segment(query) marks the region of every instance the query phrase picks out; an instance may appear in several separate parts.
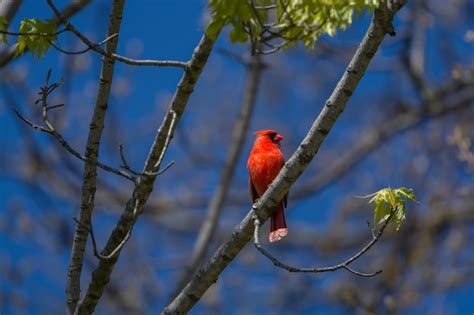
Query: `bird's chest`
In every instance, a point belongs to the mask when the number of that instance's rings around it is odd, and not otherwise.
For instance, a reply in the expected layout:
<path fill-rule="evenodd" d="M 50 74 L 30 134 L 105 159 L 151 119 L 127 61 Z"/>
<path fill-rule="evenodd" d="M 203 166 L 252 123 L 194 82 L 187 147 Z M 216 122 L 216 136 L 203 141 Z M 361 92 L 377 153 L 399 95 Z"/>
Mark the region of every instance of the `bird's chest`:
<path fill-rule="evenodd" d="M 283 162 L 283 158 L 282 154 L 278 151 L 275 152 L 271 151 L 267 151 L 265 152 L 253 154 L 249 160 L 249 171 L 253 181 L 260 188 L 266 189 L 266 188 L 273 180 L 278 174 L 282 166 Z"/>

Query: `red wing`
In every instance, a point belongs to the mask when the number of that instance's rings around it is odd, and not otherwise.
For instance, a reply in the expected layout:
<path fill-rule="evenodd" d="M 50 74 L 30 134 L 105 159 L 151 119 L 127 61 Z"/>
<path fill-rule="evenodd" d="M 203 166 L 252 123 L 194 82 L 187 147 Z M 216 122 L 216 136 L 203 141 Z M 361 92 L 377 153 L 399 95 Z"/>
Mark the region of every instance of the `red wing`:
<path fill-rule="evenodd" d="M 284 196 L 283 200 L 283 204 L 284 208 L 287 208 L 288 200 L 288 193 Z M 282 169 L 285 163 L 284 158 L 282 161 L 282 167 L 281 165 Z"/>
<path fill-rule="evenodd" d="M 248 179 L 249 191 L 251 199 L 252 197 L 252 202 L 256 202 L 254 201 L 259 197 L 257 192 L 252 181 L 250 174 L 249 173 Z"/>

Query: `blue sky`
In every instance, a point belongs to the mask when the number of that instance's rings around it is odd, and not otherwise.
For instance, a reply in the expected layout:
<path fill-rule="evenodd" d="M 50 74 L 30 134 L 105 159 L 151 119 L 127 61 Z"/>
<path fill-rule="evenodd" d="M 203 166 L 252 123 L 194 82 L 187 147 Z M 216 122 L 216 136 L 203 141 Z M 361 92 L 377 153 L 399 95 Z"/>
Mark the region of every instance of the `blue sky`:
<path fill-rule="evenodd" d="M 3 171 L 0 180 L 0 205 L 5 212 L 16 205 L 30 215 L 30 219 L 0 217 L 0 255 L 6 259 L 5 265 L 28 269 L 27 277 L 16 283 L 0 281 L 0 290 L 19 292 L 29 301 L 23 314 L 60 313 L 63 308 L 65 276 L 70 252 L 67 245 L 62 245 L 71 235 L 60 234 L 60 239 L 50 238 L 48 229 L 61 229 L 54 221 L 36 226 L 34 222 L 55 211 L 73 227 L 72 217 L 77 215 L 79 192 L 76 199 L 66 198 L 45 194 Z M 247 72 L 242 65 L 214 51 L 189 103 L 165 161 L 176 160 L 174 168 L 157 181 L 154 196 L 158 198 L 196 190 L 209 197 L 220 176 L 214 165 L 221 166 L 227 152 L 225 145 L 231 135 L 232 123 L 220 117 L 236 117 Z M 282 149 L 288 157 L 305 134 L 343 71 L 346 59 L 318 55 L 298 48 L 265 59 L 272 66 L 266 70 L 243 154 L 239 161 L 230 196 L 237 195 L 246 189 L 245 157 L 252 143 L 252 131 L 276 125 L 285 138 Z M 182 73 L 181 69 L 133 67 L 117 63 L 101 157 L 115 166 L 120 163 L 117 147 L 119 142 L 124 143 L 129 163 L 139 168 L 143 163 L 153 136 Z M 203 33 L 206 17 L 206 1 L 150 1 L 127 1 L 120 36 L 119 53 L 136 58 L 188 60 Z M 408 141 L 416 132 L 409 131 L 399 135 L 356 166 L 355 171 L 316 195 L 297 201 L 290 200 L 289 225 L 308 228 L 321 231 L 335 216 L 344 196 L 362 195 L 384 186 L 416 186 L 418 181 L 397 170 L 396 166 L 411 160 L 406 153 L 422 156 L 416 149 L 409 151 Z M 301 179 L 303 183 L 331 164 L 333 150 L 344 153 L 344 148 L 351 147 L 358 134 L 384 113 L 386 99 L 395 96 L 417 105 L 419 98 L 410 86 L 408 78 L 400 79 L 400 74 L 386 67 L 403 48 L 396 38 L 388 38 L 315 160 Z M 10 68 L 25 78 L 25 87 L 16 91 L 14 98 L 24 113 L 33 113 L 32 101 L 50 67 L 56 80 L 65 76 L 69 78 L 56 98 L 67 103 L 62 117 L 63 133 L 78 148 L 84 148 L 89 117 L 93 106 L 101 58 L 92 52 L 74 59 L 75 74 L 70 77 L 64 69 L 67 59 L 52 49 L 39 61 L 26 54 L 13 62 Z M 317 295 L 318 289 L 327 289 L 340 274 L 306 275 L 289 275 L 284 271 L 276 270 L 248 246 L 237 260 L 224 272 L 217 285 L 217 294 L 222 300 L 219 310 L 231 315 L 248 300 L 248 313 L 261 314 L 292 313 L 291 309 L 259 303 L 259 295 L 276 293 L 279 284 L 308 285 L 308 294 Z M 144 215 L 137 224 L 133 235 L 137 241 L 133 250 L 125 249 L 122 259 L 128 263 L 138 253 L 138 261 L 148 263 L 161 291 L 157 293 L 156 304 L 149 306 L 148 311 L 161 309 L 168 300 L 170 285 L 178 274 L 180 264 L 192 248 L 195 234 L 167 230 Z M 428 34 L 427 80 L 435 84 L 448 80 L 452 64 L 472 65 L 473 47 L 462 39 L 466 30 L 474 26 L 473 18 L 462 16 L 458 26 L 435 25 Z M 417 314 L 440 307 L 445 314 L 471 314 L 474 310 L 474 304 L 469 294 L 474 288 L 472 282 L 446 294 L 442 292 L 431 293 L 403 314 Z M 105 37 L 109 7 L 108 1 L 95 1 L 70 21 L 95 42 Z M 18 121 L 12 114 L 10 98 L 0 93 L 0 144 L 11 153 L 25 152 Z M 351 49 L 358 43 L 370 21 L 370 16 L 364 15 L 355 20 L 353 27 L 333 38 L 323 37 L 324 44 Z M 311 314 L 349 314 L 346 309 L 328 300 L 312 304 L 297 304 L 289 295 L 278 301 L 285 305 L 296 303 L 294 311 Z M 201 154 L 211 157 L 214 164 L 195 166 L 187 177 L 179 172 L 194 165 L 180 142 L 183 133 L 203 141 L 196 149 Z M 313 263 L 315 258 L 326 262 L 332 259 L 308 250 L 281 245 L 274 249 L 281 258 L 306 265 Z M 442 181 L 444 172 L 449 172 L 458 186 L 472 184 L 472 175 L 457 164 L 447 170 L 441 169 L 433 162 L 428 165 L 426 178 Z M 95 225 L 99 242 L 104 243 L 120 209 L 101 209 L 99 204 Z M 44 1 L 27 0 L 13 22 L 14 27 L 25 17 L 48 18 L 53 15 Z M 250 207 L 227 205 L 220 228 L 236 225 Z M 441 29 L 454 38 L 449 49 L 453 59 L 441 58 L 434 49 L 440 45 Z M 243 54 L 247 52 L 247 46 L 231 44 L 225 32 L 215 46 Z M 107 182 L 129 193 L 133 187 L 101 171 L 100 176 Z M 9 234 L 8 224 L 33 226 L 37 234 Z M 53 158 L 56 151 L 48 149 L 55 145 L 46 135 L 34 134 L 34 139 L 39 146 L 50 150 Z M 62 47 L 80 49 L 80 45 L 70 33 L 59 38 Z M 214 310 L 202 300 L 191 313 L 205 314 Z M 17 169 L 12 160 L 5 155 L 3 170 Z M 8 315 L 14 313 L 4 301 L 0 301 L 0 312 Z M 421 191 L 418 198 L 423 202 L 430 198 L 429 192 Z M 90 264 L 83 278 L 83 287 L 88 283 Z M 418 132 L 434 127 L 428 120 Z M 57 170 L 77 181 L 64 167 Z M 108 310 L 98 305 L 97 314 L 106 314 Z M 389 164 L 387 173 L 381 172 L 383 161 Z M 191 209 L 190 213 L 199 215 L 203 209 Z M 60 8 L 66 5 L 67 1 L 55 1 Z M 406 13 L 401 12 L 396 24 L 401 19 L 406 19 Z M 365 225 L 365 217 L 353 224 Z M 113 276 L 121 273 L 124 262 Z M 43 176 L 44 186 L 48 185 L 47 176 Z M 81 163 L 73 161 L 74 166 L 81 168 Z M 251 275 L 243 282 L 244 275 Z"/>

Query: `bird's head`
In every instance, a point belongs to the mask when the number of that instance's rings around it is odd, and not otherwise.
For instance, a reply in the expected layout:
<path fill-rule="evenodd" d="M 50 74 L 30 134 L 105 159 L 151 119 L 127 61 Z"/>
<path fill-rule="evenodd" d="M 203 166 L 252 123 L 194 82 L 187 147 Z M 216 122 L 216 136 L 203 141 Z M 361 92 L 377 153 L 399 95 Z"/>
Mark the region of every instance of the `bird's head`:
<path fill-rule="evenodd" d="M 258 130 L 260 131 L 256 131 L 255 133 L 257 140 L 262 139 L 260 140 L 265 140 L 269 139 L 270 141 L 274 143 L 279 144 L 280 141 L 284 139 L 285 138 L 274 130 Z"/>

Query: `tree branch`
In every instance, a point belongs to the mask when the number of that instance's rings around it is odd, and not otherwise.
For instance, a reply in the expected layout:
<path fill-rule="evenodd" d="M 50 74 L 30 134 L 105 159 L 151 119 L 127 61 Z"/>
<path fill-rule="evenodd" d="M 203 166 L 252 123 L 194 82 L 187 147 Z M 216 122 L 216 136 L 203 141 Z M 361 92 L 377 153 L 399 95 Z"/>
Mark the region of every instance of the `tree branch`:
<path fill-rule="evenodd" d="M 313 176 L 311 180 L 305 183 L 293 191 L 291 195 L 293 199 L 297 199 L 306 197 L 320 191 L 340 178 L 349 170 L 388 140 L 405 131 L 415 128 L 428 119 L 432 119 L 453 113 L 469 106 L 474 99 L 474 92 L 470 87 L 454 95 L 449 95 L 449 99 L 443 100 L 448 104 L 440 108 L 437 104 L 444 101 L 441 99 L 427 103 L 422 110 L 412 110 L 398 115 L 392 119 L 386 121 L 376 128 L 372 130 L 367 131 L 359 144 L 346 154 L 333 161 L 331 167 L 320 170 L 317 176 Z"/>
<path fill-rule="evenodd" d="M 78 55 L 83 54 L 93 49 L 91 48 L 93 47 L 88 47 L 78 51 L 69 51 L 62 48 L 58 45 L 56 44 L 52 41 L 48 39 L 48 41 L 53 48 L 62 53 L 68 55 Z M 114 37 L 118 35 L 116 34 L 114 34 L 106 38 L 100 42 L 96 44 L 94 44 L 94 47 L 99 47 L 103 45 L 108 41 L 112 39 Z"/>
<path fill-rule="evenodd" d="M 190 281 L 174 300 L 163 310 L 163 314 L 182 314 L 188 312 L 199 300 L 213 282 L 214 283 L 225 268 L 238 254 L 248 241 L 252 238 L 253 227 L 253 216 L 256 212 L 260 221 L 264 222 L 269 216 L 271 212 L 288 191 L 290 187 L 302 173 L 317 152 L 329 131 L 343 110 L 349 98 L 355 89 L 386 34 L 394 34 L 392 23 L 394 14 L 404 5 L 405 1 L 398 1 L 392 5 L 392 11 L 383 2 L 376 11 L 368 30 L 349 65 L 320 114 L 314 122 L 308 133 L 296 151 L 282 169 L 277 177 L 243 220 L 234 229 L 232 234 L 216 251 L 207 263 L 198 270 Z"/>
<path fill-rule="evenodd" d="M 80 284 L 83 261 L 89 231 L 85 227 L 90 225 L 94 203 L 96 189 L 97 165 L 100 143 L 112 84 L 115 61 L 107 57 L 103 58 L 98 90 L 93 114 L 90 125 L 85 156 L 87 158 L 84 169 L 80 210 L 79 219 L 80 224 L 76 226 L 69 265 L 66 292 L 67 297 L 68 313 L 73 314 L 76 312 L 77 304 L 80 298 Z M 114 34 L 119 34 L 125 0 L 118 0 L 113 2 L 109 22 L 107 38 Z M 105 51 L 109 53 L 115 53 L 118 43 L 118 35 L 106 43 Z"/>
<path fill-rule="evenodd" d="M 110 236 L 104 249 L 101 254 L 106 256 L 119 247 L 119 246 L 130 233 L 136 221 L 143 211 L 146 203 L 152 191 L 154 183 L 156 179 L 156 174 L 153 174 L 160 166 L 175 129 L 185 109 L 190 96 L 199 77 L 206 63 L 215 42 L 204 35 L 195 50 L 187 68 L 180 82 L 162 123 L 158 130 L 148 156 L 146 160 L 142 175 L 138 177 L 134 191 Z M 110 280 L 110 276 L 123 248 L 119 248 L 115 256 L 107 260 L 100 260 L 99 264 L 93 273 L 86 294 L 79 304 L 78 309 L 78 314 L 89 314 L 93 312 L 102 294 L 105 287 Z"/>
<path fill-rule="evenodd" d="M 19 0 L 15 1 L 7 1 L 0 3 L 0 16 L 5 17 L 8 22 L 10 22 L 17 12 L 23 3 L 23 0 Z"/>
<path fill-rule="evenodd" d="M 210 243 L 215 233 L 222 208 L 227 195 L 232 178 L 245 141 L 245 138 L 253 111 L 264 65 L 261 61 L 259 55 L 254 55 L 248 66 L 248 74 L 241 110 L 233 129 L 232 135 L 231 146 L 222 173 L 219 183 L 209 203 L 206 216 L 203 221 L 189 261 L 178 283 L 177 288 L 173 295 L 178 293 L 190 279 L 190 278 L 197 268 L 208 251 Z"/>
<path fill-rule="evenodd" d="M 39 93 L 41 97 L 36 103 L 41 102 L 43 120 L 46 126 L 46 127 L 35 124 L 26 118 L 17 110 L 13 109 L 16 115 L 24 122 L 34 129 L 47 133 L 54 137 L 65 149 L 75 157 L 85 162 L 88 161 L 87 157 L 81 154 L 71 146 L 55 128 L 49 119 L 48 114 L 50 110 L 65 106 L 62 104 L 48 106 L 48 100 L 49 94 L 53 92 L 55 88 L 59 87 L 60 83 L 54 83 L 49 86 L 49 79 L 51 74 L 51 70 L 49 70 L 45 84 L 41 89 Z M 135 181 L 135 177 L 123 171 L 109 166 L 97 161 L 97 166 L 106 171 L 117 175 L 127 179 L 133 182 Z"/>
<path fill-rule="evenodd" d="M 382 269 L 372 273 L 363 273 L 355 270 L 349 267 L 350 264 L 359 258 L 365 253 L 378 241 L 386 227 L 390 222 L 394 214 L 394 210 L 392 210 L 391 214 L 385 221 L 377 233 L 372 229 L 369 222 L 368 223 L 372 238 L 370 242 L 354 255 L 339 264 L 327 267 L 299 268 L 290 266 L 281 262 L 261 246 L 259 240 L 259 230 L 261 223 L 257 216 L 254 216 L 254 246 L 276 266 L 291 272 L 317 273 L 328 272 L 332 272 L 340 269 L 344 269 L 356 275 L 364 277 L 372 277 L 382 273 Z"/>
<path fill-rule="evenodd" d="M 458 82 L 460 86 L 456 85 L 455 80 L 446 83 L 451 87 L 442 86 L 432 90 L 436 97 L 425 101 L 420 110 L 411 110 L 397 115 L 384 121 L 375 127 L 365 131 L 363 139 L 353 148 L 345 154 L 339 155 L 338 159 L 333 160 L 330 166 L 317 171 L 317 176 L 310 176 L 311 180 L 304 182 L 290 192 L 293 200 L 300 199 L 311 196 L 337 181 L 349 170 L 359 163 L 371 153 L 389 140 L 402 133 L 415 128 L 428 120 L 446 116 L 466 108 L 472 106 L 474 98 L 474 81 L 465 80 L 467 81 Z M 239 196 L 235 196 L 228 201 L 234 205 L 244 205 L 248 197 L 242 192 Z M 197 207 L 202 206 L 204 200 L 194 200 L 189 204 L 184 205 L 187 207 Z M 400 102 L 399 106 L 412 107 Z"/>
<path fill-rule="evenodd" d="M 92 50 L 100 54 L 105 57 L 107 57 L 116 61 L 119 61 L 129 65 L 144 66 L 172 67 L 180 67 L 185 69 L 189 65 L 185 62 L 177 61 L 145 60 L 139 60 L 133 59 L 116 54 L 115 49 L 113 52 L 100 48 L 98 44 L 92 42 L 78 30 L 64 17 L 61 14 L 57 8 L 51 0 L 47 0 L 48 4 L 54 12 L 57 18 L 66 28 L 72 32 L 89 48 L 84 51 Z M 112 35 L 110 32 L 108 36 Z"/>

